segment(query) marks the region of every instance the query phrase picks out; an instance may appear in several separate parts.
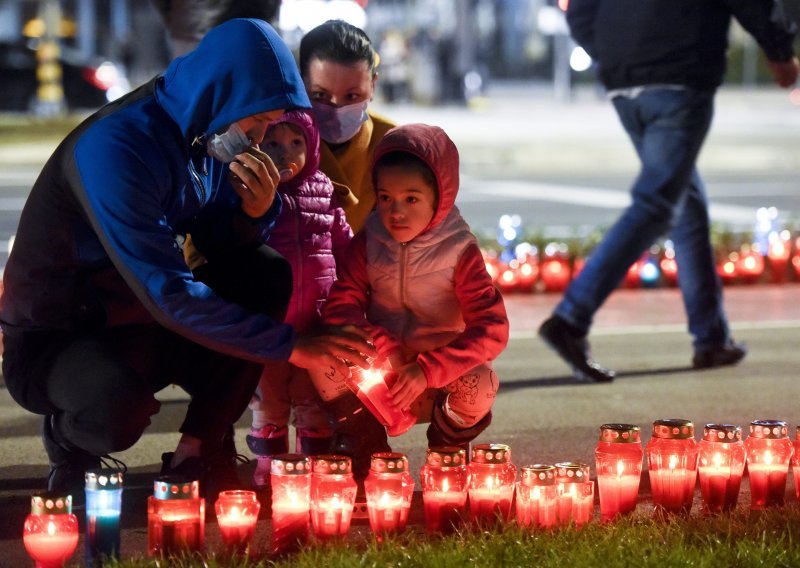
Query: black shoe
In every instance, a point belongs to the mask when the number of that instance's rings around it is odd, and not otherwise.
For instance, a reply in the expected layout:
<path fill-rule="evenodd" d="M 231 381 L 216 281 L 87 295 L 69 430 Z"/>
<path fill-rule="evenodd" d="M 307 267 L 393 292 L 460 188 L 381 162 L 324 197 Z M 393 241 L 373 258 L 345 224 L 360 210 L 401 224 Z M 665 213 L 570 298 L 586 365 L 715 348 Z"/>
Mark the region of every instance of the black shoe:
<path fill-rule="evenodd" d="M 592 357 L 586 336 L 577 330 L 560 316 L 554 315 L 542 323 L 538 331 L 539 335 L 547 345 L 551 348 L 572 368 L 573 374 L 578 380 L 593 382 L 611 382 L 615 376 L 615 371 L 601 367 Z"/>
<path fill-rule="evenodd" d="M 741 361 L 747 354 L 747 346 L 743 343 L 738 343 L 732 340 L 728 340 L 724 345 L 718 347 L 695 350 L 692 362 L 693 367 L 697 369 L 707 369 L 725 366 L 734 365 Z"/>
<path fill-rule="evenodd" d="M 97 469 L 101 467 L 101 458 L 76 447 L 71 447 L 66 444 L 57 442 L 54 437 L 53 428 L 53 415 L 48 415 L 44 418 L 42 430 L 42 441 L 49 460 L 50 468 L 48 479 L 48 490 L 62 494 L 70 494 L 73 498 L 73 506 L 82 505 L 84 501 L 85 477 L 85 471 L 92 469 Z"/>
<path fill-rule="evenodd" d="M 174 452 L 167 452 L 162 454 L 162 464 L 160 472 L 161 476 L 181 476 L 191 480 L 198 480 L 200 493 L 208 502 L 213 503 L 222 491 L 230 490 L 245 489 L 238 476 L 237 467 L 240 463 L 250 462 L 246 457 L 224 448 L 220 448 L 212 452 L 205 452 L 200 456 L 186 458 L 175 467 L 170 467 Z"/>
<path fill-rule="evenodd" d="M 349 392 L 336 399 L 326 402 L 325 406 L 333 431 L 333 438 L 331 449 L 332 453 L 348 456 L 352 461 L 352 471 L 356 481 L 360 482 L 365 479 L 369 471 L 372 453 L 391 451 L 385 426 L 362 404 L 355 394 Z"/>

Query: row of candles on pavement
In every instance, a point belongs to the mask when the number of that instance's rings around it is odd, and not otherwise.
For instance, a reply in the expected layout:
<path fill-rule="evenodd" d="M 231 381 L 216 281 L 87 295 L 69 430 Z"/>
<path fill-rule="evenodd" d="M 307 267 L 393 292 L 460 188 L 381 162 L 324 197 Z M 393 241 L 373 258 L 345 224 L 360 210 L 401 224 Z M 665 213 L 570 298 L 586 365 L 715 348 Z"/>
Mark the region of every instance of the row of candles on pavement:
<path fill-rule="evenodd" d="M 567 245 L 563 243 L 550 243 L 545 250 L 545 254 L 540 258 L 535 248 L 524 242 L 509 259 L 493 250 L 484 251 L 484 258 L 487 270 L 496 284 L 505 292 L 530 292 L 536 290 L 551 292 L 563 291 L 582 269 L 586 259 L 578 256 L 571 262 Z M 792 254 L 792 244 L 788 240 L 788 231 L 784 231 L 775 239 L 771 239 L 766 254 L 761 254 L 755 245 L 743 245 L 739 250 L 727 253 L 717 262 L 717 271 L 724 284 L 740 283 L 756 283 L 767 274 L 772 282 L 782 283 L 790 279 L 790 265 L 796 277 L 800 279 L 800 237 L 798 237 Z M 663 252 L 656 245 L 630 266 L 621 284 L 625 288 L 650 287 L 658 286 L 661 281 L 670 286 L 677 285 L 677 265 L 674 248 L 665 245 Z"/>
<path fill-rule="evenodd" d="M 636 509 L 644 455 L 647 460 L 655 509 L 670 513 L 689 513 L 698 475 L 704 510 L 711 514 L 735 508 L 745 464 L 748 470 L 752 510 L 783 504 L 789 465 L 793 465 L 796 493 L 800 499 L 800 426 L 794 443 L 789 439 L 786 421 L 757 419 L 750 424 L 750 435 L 743 440 L 740 426 L 725 424 L 706 424 L 701 442 L 694 439 L 694 425 L 686 419 L 655 420 L 650 441 L 643 449 L 639 426 L 628 424 L 602 424 L 595 453 L 601 520 L 608 521 Z M 450 533 L 468 516 L 478 525 L 511 520 L 513 501 L 517 523 L 533 529 L 584 524 L 593 518 L 595 486 L 587 464 L 571 462 L 522 466 L 519 482 L 509 446 L 501 444 L 481 444 L 474 446 L 469 463 L 464 449 L 453 447 L 429 448 L 420 473 L 426 528 L 430 533 Z M 320 541 L 348 534 L 357 492 L 348 457 L 332 455 L 307 457 L 301 454 L 283 454 L 272 459 L 271 553 L 279 554 L 295 550 L 313 535 Z M 148 546 L 151 556 L 204 549 L 205 500 L 199 496 L 199 483 L 194 480 L 164 477 L 156 480 L 148 505 Z M 405 529 L 415 484 L 404 453 L 374 453 L 365 485 L 369 524 L 378 538 Z M 78 523 L 71 511 L 71 496 L 35 495 L 24 528 L 24 545 L 40 568 L 60 567 L 73 554 L 78 542 Z M 86 556 L 89 566 L 96 558 L 119 556 L 122 474 L 111 470 L 94 470 L 86 473 Z M 243 552 L 250 546 L 261 507 L 254 491 L 222 491 L 214 507 L 223 541 L 230 552 Z"/>

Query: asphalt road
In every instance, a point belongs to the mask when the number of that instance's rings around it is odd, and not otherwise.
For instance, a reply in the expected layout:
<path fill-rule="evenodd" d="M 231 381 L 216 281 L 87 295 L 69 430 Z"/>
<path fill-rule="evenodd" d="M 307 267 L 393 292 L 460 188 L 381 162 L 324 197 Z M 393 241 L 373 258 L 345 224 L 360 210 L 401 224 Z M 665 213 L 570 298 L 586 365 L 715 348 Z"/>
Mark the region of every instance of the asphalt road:
<path fill-rule="evenodd" d="M 461 189 L 456 203 L 477 234 L 494 236 L 500 215 L 519 214 L 524 232 L 558 238 L 585 234 L 592 228 L 610 226 L 629 201 L 628 190 L 638 170 L 638 160 L 610 104 L 592 91 L 576 91 L 574 102 L 555 102 L 550 92 L 538 85 L 503 83 L 495 85 L 487 98 L 470 107 L 429 107 L 375 104 L 375 109 L 400 123 L 423 122 L 442 126 L 456 142 L 461 154 Z M 713 221 L 726 228 L 738 231 L 753 230 L 756 208 L 776 206 L 780 221 L 798 224 L 800 210 L 800 106 L 791 106 L 787 92 L 776 88 L 753 91 L 724 90 L 718 95 L 715 120 L 698 164 L 706 182 Z M 53 149 L 52 145 L 0 146 L 0 269 L 5 263 L 8 239 L 14 234 L 24 200 L 43 163 Z"/>

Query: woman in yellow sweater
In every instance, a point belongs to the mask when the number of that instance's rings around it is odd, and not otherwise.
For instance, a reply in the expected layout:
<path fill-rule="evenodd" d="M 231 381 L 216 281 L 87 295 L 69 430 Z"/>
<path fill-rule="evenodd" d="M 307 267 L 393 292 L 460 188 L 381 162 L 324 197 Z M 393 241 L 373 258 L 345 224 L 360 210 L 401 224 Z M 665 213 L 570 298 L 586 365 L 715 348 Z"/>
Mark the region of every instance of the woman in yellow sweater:
<path fill-rule="evenodd" d="M 300 46 L 300 71 L 316 117 L 322 140 L 320 169 L 333 181 L 337 197 L 354 232 L 360 231 L 366 218 L 374 207 L 375 199 L 369 168 L 374 149 L 385 133 L 396 124 L 368 110 L 369 103 L 372 99 L 377 79 L 378 57 L 368 36 L 360 29 L 341 20 L 330 20 L 311 30 L 302 38 Z"/>

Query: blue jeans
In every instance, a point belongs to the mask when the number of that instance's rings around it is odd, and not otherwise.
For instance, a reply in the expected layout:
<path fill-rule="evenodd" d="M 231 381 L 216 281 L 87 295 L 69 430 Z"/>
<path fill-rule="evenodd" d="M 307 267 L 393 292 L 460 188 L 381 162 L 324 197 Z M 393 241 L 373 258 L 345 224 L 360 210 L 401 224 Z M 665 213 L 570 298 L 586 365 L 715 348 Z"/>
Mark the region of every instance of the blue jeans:
<path fill-rule="evenodd" d="M 587 260 L 584 268 L 568 288 L 554 312 L 582 331 L 588 333 L 594 314 L 623 279 L 629 267 L 659 238 L 668 234 L 674 242 L 678 269 L 678 280 L 696 349 L 722 346 L 729 338 L 729 329 L 722 305 L 722 290 L 710 241 L 710 223 L 704 185 L 695 167 L 696 160 L 712 121 L 714 93 L 680 89 L 646 89 L 635 98 L 615 97 L 612 102 L 641 160 L 641 170 L 632 188 L 632 202 Z"/>

